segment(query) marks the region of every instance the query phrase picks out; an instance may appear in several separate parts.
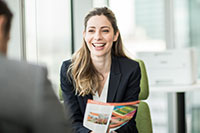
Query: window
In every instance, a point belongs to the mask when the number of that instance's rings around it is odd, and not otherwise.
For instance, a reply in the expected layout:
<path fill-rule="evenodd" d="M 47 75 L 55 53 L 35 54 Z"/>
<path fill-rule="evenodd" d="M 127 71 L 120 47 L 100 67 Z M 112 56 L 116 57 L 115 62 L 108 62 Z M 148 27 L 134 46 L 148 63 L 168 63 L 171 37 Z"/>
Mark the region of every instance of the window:
<path fill-rule="evenodd" d="M 115 14 L 117 19 L 119 28 L 125 48 L 128 52 L 131 57 L 135 58 L 136 53 L 142 51 L 161 51 L 166 49 L 167 47 L 165 35 L 166 32 L 165 27 L 165 0 L 155 0 L 151 1 L 147 0 L 109 0 L 109 5 L 112 10 Z M 153 127 L 154 132 L 164 133 L 168 133 L 168 98 L 167 93 L 157 92 L 151 92 L 147 102 L 148 102 L 151 112 L 152 121 Z"/>
<path fill-rule="evenodd" d="M 108 4 L 108 0 L 94 0 L 92 1 L 93 3 L 93 7 L 101 7 L 109 5 Z"/>
<path fill-rule="evenodd" d="M 21 9 L 20 11 L 21 7 L 20 9 L 21 2 L 20 0 L 10 1 L 9 0 L 5 2 L 8 4 L 8 5 L 13 14 L 13 18 L 12 23 L 10 34 L 10 38 L 8 46 L 8 55 L 11 59 L 12 58 L 19 60 L 21 59 L 21 55 L 20 51 L 21 47 L 21 31 L 22 33 L 21 26 Z"/>
<path fill-rule="evenodd" d="M 58 93 L 60 82 L 60 68 L 63 61 L 71 57 L 71 39 L 70 8 L 70 0 L 36 0 L 34 1 L 25 1 L 25 13 L 26 35 L 26 54 L 28 62 L 35 62 L 42 65 L 46 65 L 48 69 L 49 73 L 49 77 L 51 80 L 55 89 L 56 93 Z"/>
<path fill-rule="evenodd" d="M 109 3 L 111 9 L 112 9 L 116 16 L 118 23 L 119 28 L 121 33 L 125 48 L 134 56 L 135 52 L 142 51 L 158 51 L 166 49 L 165 34 L 165 28 L 164 1 L 162 0 L 154 0 L 150 2 L 151 1 L 145 0 L 128 0 L 124 1 L 118 0 L 110 0 Z"/>

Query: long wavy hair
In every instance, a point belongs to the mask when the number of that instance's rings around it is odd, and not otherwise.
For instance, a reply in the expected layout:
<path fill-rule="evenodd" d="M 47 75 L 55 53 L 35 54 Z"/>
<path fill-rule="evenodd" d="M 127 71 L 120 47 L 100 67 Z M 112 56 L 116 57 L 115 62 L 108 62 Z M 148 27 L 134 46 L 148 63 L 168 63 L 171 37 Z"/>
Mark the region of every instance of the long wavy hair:
<path fill-rule="evenodd" d="M 81 48 L 76 52 L 73 54 L 72 58 L 72 62 L 67 72 L 67 75 L 70 76 L 75 87 L 75 92 L 80 96 L 84 96 L 90 94 L 94 94 L 100 87 L 100 83 L 101 79 L 100 78 L 102 75 L 96 69 L 93 64 L 90 56 L 90 52 L 84 39 L 83 38 L 83 43 Z M 95 8 L 89 12 L 86 16 L 84 20 L 84 30 L 86 30 L 88 20 L 92 17 L 98 15 L 103 15 L 108 19 L 112 26 L 114 30 L 114 34 L 116 34 L 119 30 L 118 28 L 116 19 L 114 14 L 111 10 L 106 7 L 101 7 L 103 8 Z M 111 52 L 111 56 L 127 57 L 123 49 L 122 39 L 121 38 L 120 34 L 119 32 L 118 38 L 113 44 Z"/>

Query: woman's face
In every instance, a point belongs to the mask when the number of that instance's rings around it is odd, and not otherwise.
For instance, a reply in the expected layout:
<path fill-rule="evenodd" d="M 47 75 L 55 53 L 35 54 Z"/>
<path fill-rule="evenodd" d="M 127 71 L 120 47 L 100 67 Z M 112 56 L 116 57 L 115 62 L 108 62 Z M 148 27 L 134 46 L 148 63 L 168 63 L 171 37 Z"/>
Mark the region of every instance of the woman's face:
<path fill-rule="evenodd" d="M 112 26 L 110 22 L 104 15 L 100 15 L 100 16 L 97 15 L 92 17 L 88 20 L 86 29 L 83 34 L 85 40 L 88 48 L 89 48 L 91 56 L 93 57 L 96 56 L 98 57 L 111 55 L 111 50 L 113 42 L 117 40 L 118 36 L 118 31 L 114 36 L 114 31 Z"/>

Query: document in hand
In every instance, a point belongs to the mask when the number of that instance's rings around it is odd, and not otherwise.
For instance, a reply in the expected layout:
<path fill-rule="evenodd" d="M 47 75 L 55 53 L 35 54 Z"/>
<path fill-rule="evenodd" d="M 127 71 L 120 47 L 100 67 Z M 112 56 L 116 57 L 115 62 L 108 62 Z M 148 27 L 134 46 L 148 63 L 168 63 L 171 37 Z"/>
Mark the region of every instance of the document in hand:
<path fill-rule="evenodd" d="M 87 103 L 86 109 L 84 117 L 84 126 L 93 131 L 96 133 L 105 133 L 109 131 L 107 130 L 115 130 L 123 125 L 127 122 L 133 117 L 136 112 L 138 105 L 140 101 L 129 102 L 121 103 L 105 103 L 92 100 L 89 99 Z"/>

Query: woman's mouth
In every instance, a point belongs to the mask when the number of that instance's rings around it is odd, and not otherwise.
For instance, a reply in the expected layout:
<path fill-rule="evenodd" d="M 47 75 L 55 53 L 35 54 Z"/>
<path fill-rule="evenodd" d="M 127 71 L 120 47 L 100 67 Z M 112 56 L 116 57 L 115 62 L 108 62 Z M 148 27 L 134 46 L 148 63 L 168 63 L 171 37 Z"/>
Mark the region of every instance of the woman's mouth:
<path fill-rule="evenodd" d="M 105 43 L 101 43 L 95 44 L 97 43 L 93 43 L 91 44 L 95 47 L 103 47 L 107 44 Z"/>

